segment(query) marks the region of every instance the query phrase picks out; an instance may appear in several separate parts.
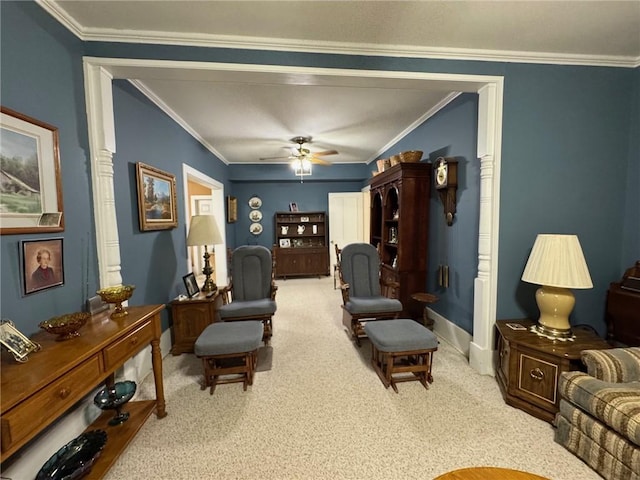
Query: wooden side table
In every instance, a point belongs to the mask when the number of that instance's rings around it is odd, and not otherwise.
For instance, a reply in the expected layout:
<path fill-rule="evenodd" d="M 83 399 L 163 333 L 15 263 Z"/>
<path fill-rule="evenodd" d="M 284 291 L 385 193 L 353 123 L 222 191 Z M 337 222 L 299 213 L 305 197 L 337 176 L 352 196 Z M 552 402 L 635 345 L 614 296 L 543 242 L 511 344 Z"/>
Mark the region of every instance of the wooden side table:
<path fill-rule="evenodd" d="M 571 328 L 576 337 L 574 341 L 556 341 L 541 337 L 528 330 L 535 322 L 529 319 L 497 320 L 496 325 L 498 333 L 497 342 L 496 378 L 506 403 L 551 423 L 559 409 L 559 399 L 557 388 L 560 374 L 566 371 L 586 369 L 581 361 L 581 351 L 588 349 L 607 349 L 612 347 L 590 329 L 578 327 Z M 507 325 L 521 325 L 523 330 L 514 330 Z"/>
<path fill-rule="evenodd" d="M 461 469 L 446 473 L 435 478 L 434 480 L 550 480 L 545 477 L 522 471 L 496 467 L 472 467 Z"/>
<path fill-rule="evenodd" d="M 171 313 L 173 324 L 173 344 L 171 352 L 174 356 L 183 353 L 192 353 L 194 348 L 194 344 L 197 338 L 207 326 L 216 321 L 217 315 L 217 310 L 222 303 L 222 297 L 218 291 L 213 295 L 209 297 L 202 293 L 200 293 L 195 297 L 182 300 L 175 300 L 171 302 Z"/>
<path fill-rule="evenodd" d="M 432 304 L 438 301 L 439 299 L 436 295 L 429 293 L 419 292 L 421 293 L 415 293 L 411 295 L 412 299 L 423 304 L 424 304 L 423 313 L 423 325 L 431 330 L 433 330 L 434 323 L 433 319 L 429 318 L 428 313 L 428 305 Z"/>

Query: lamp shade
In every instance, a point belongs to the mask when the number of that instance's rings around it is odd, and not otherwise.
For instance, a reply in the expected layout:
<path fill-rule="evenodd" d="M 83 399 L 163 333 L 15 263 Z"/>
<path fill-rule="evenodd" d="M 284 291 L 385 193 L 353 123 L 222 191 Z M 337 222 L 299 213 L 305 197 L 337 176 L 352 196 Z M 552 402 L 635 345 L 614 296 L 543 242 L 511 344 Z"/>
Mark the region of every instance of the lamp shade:
<path fill-rule="evenodd" d="M 587 289 L 593 286 L 586 262 L 577 235 L 543 234 L 539 234 L 536 239 L 521 278 L 526 282 L 546 286 L 579 289 Z"/>
<path fill-rule="evenodd" d="M 187 240 L 187 246 L 194 246 L 213 245 L 223 243 L 223 240 L 215 219 L 214 215 L 193 215 L 191 219 Z"/>

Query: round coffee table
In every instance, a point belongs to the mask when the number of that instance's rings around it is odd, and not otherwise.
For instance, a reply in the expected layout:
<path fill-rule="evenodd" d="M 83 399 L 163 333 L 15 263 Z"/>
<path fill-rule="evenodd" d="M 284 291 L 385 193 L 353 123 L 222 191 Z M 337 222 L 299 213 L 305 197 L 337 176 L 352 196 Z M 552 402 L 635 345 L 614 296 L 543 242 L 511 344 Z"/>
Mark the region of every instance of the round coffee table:
<path fill-rule="evenodd" d="M 548 478 L 522 471 L 496 467 L 472 467 L 452 471 L 436 477 L 434 480 L 549 480 Z"/>

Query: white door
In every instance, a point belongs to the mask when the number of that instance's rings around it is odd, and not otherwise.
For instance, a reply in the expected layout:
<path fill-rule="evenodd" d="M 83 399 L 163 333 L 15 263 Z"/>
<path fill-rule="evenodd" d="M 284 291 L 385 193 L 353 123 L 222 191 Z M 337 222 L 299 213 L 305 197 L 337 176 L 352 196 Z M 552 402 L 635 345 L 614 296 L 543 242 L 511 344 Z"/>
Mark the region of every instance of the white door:
<path fill-rule="evenodd" d="M 361 192 L 348 192 L 344 193 L 328 193 L 329 215 L 329 221 L 330 257 L 332 266 L 336 265 L 335 250 L 334 244 L 341 248 L 350 243 L 361 242 L 365 241 L 364 210 L 364 199 L 365 193 Z"/>

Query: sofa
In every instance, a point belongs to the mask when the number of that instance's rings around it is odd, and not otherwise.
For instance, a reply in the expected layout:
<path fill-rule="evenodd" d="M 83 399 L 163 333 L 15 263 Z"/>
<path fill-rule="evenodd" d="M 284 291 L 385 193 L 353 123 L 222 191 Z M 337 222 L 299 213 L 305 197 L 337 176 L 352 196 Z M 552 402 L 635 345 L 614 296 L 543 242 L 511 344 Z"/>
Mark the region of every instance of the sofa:
<path fill-rule="evenodd" d="M 555 418 L 555 440 L 580 458 L 607 480 L 640 480 L 640 347 L 630 347 L 605 350 L 586 350 L 581 353 L 581 359 L 586 367 L 586 372 L 574 371 L 561 373 L 559 382 L 560 408 Z"/>

